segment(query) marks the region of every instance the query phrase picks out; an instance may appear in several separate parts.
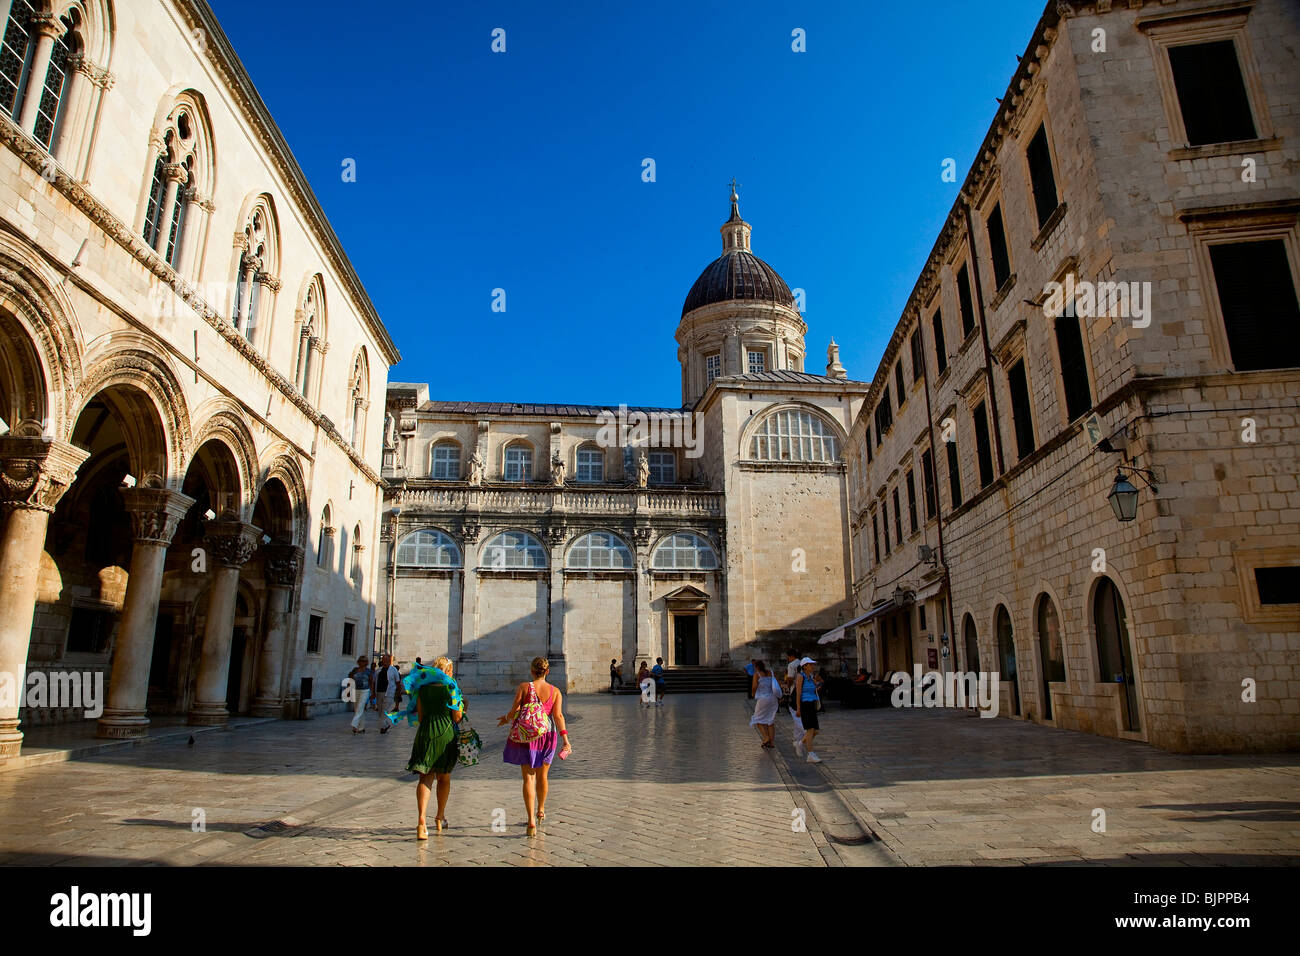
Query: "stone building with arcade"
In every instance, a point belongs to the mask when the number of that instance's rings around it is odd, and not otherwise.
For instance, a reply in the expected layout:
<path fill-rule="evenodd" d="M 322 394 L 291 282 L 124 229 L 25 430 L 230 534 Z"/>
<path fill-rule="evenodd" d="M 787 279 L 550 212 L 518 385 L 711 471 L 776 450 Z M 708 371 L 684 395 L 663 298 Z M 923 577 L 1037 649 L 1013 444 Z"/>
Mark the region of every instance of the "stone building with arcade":
<path fill-rule="evenodd" d="M 825 375 L 804 371 L 806 326 L 786 281 L 751 251 L 751 226 L 741 218 L 733 189 L 730 218 L 721 226 L 723 253 L 705 268 L 687 295 L 675 333 L 682 380 L 681 406 L 652 408 L 466 402 L 430 397 L 427 385 L 391 383 L 388 392 L 389 424 L 383 470 L 387 488 L 382 528 L 385 587 L 380 609 L 384 643 L 403 660 L 447 654 L 457 662 L 457 676 L 476 692 L 511 689 L 537 654 L 548 657 L 560 686 L 583 693 L 607 687 L 609 660 L 619 659 L 629 677 L 640 662 L 662 657 L 669 666 L 739 666 L 755 655 L 773 660 L 789 644 L 812 650 L 820 636 L 846 620 L 852 607 L 844 446 L 867 385 L 849 380 L 832 344 Z"/>
<path fill-rule="evenodd" d="M 28 672 L 102 674 L 108 691 L 98 733 L 111 737 L 139 736 L 160 713 L 212 725 L 237 714 L 278 715 L 297 711 L 304 678 L 314 681 L 311 698 L 335 700 L 347 660 L 372 649 L 378 557 L 372 546 L 379 514 L 384 384 L 398 354 L 295 160 L 208 6 L 197 0 L 4 0 L 0 8 L 0 435 L 0 683 L 0 758 L 18 753 L 24 724 L 81 717 L 82 709 L 23 708 Z"/>

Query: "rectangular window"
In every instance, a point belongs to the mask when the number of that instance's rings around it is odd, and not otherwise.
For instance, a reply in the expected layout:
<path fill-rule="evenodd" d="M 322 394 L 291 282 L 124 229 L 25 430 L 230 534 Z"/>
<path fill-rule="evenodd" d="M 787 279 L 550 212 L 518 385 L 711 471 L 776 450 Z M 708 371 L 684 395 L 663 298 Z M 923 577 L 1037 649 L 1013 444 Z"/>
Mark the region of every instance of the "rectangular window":
<path fill-rule="evenodd" d="M 1236 371 L 1292 367 L 1300 365 L 1300 307 L 1283 239 L 1211 245 L 1209 252 L 1233 365 Z"/>
<path fill-rule="evenodd" d="M 900 505 L 899 489 L 896 485 L 892 492 L 896 535 L 895 540 L 897 544 L 901 547 L 903 540 L 903 532 L 902 515 Z"/>
<path fill-rule="evenodd" d="M 962 494 L 959 459 L 955 442 L 946 442 L 948 476 L 950 488 L 950 502 L 953 510 L 959 508 L 962 502 Z"/>
<path fill-rule="evenodd" d="M 355 625 L 349 621 L 343 624 L 342 656 L 351 658 L 355 652 Z"/>
<path fill-rule="evenodd" d="M 721 356 L 718 354 L 712 354 L 705 357 L 706 365 L 706 384 L 711 383 L 721 374 Z"/>
<path fill-rule="evenodd" d="M 993 206 L 986 223 L 996 289 L 1000 290 L 1011 275 L 1011 269 L 1002 212 L 999 203 Z"/>
<path fill-rule="evenodd" d="M 918 513 L 916 505 L 914 476 L 914 472 L 909 469 L 906 474 L 907 497 L 908 501 L 910 530 L 912 534 L 916 534 L 919 528 L 918 521 Z"/>
<path fill-rule="evenodd" d="M 1026 152 L 1039 230 L 1044 227 L 1055 211 L 1059 203 L 1057 189 L 1046 131 L 1045 123 L 1040 125 L 1028 145 Z"/>
<path fill-rule="evenodd" d="M 992 482 L 994 477 L 989 430 L 985 404 L 982 400 L 974 409 L 973 416 L 980 484 L 982 488 L 987 486 Z"/>
<path fill-rule="evenodd" d="M 869 463 L 873 461 L 871 426 L 868 422 L 865 432 L 865 442 L 867 462 Z"/>
<path fill-rule="evenodd" d="M 922 456 L 923 482 L 923 491 L 925 503 L 925 512 L 927 521 L 935 516 L 937 509 L 937 500 L 933 459 L 931 449 L 926 449 Z"/>
<path fill-rule="evenodd" d="M 1255 139 L 1257 135 L 1234 42 L 1231 38 L 1211 42 L 1170 47 L 1168 55 L 1188 144 L 1192 146 Z"/>
<path fill-rule="evenodd" d="M 875 564 L 879 564 L 881 560 L 881 551 L 878 526 L 878 518 L 877 513 L 873 510 L 872 514 L 873 540 L 875 559 Z"/>
<path fill-rule="evenodd" d="M 882 443 L 884 434 L 892 425 L 892 410 L 888 384 L 883 388 L 881 400 L 875 411 L 876 441 L 877 447 Z"/>
<path fill-rule="evenodd" d="M 919 630 L 923 632 L 927 629 L 925 604 L 917 604 Z"/>
<path fill-rule="evenodd" d="M 311 615 L 309 619 L 309 623 L 307 643 L 307 653 L 312 654 L 316 654 L 320 653 L 322 618 L 317 615 Z"/>
<path fill-rule="evenodd" d="M 1085 352 L 1079 322 L 1074 313 L 1074 306 L 1071 302 L 1064 314 L 1056 319 L 1054 323 L 1068 420 L 1072 422 L 1092 408 L 1092 400 L 1088 378 Z"/>
<path fill-rule="evenodd" d="M 66 652 L 99 654 L 107 652 L 114 623 L 113 612 L 105 609 L 73 606 L 66 645 Z"/>
<path fill-rule="evenodd" d="M 460 476 L 460 449 L 458 445 L 443 442 L 435 446 L 432 453 L 432 459 L 431 478 L 438 480 L 458 480 Z"/>
<path fill-rule="evenodd" d="M 910 342 L 911 346 L 912 376 L 913 384 L 919 382 L 924 374 L 924 364 L 920 326 L 912 334 Z"/>
<path fill-rule="evenodd" d="M 935 350 L 938 374 L 942 375 L 948 365 L 944 338 L 943 321 L 941 311 L 936 310 L 932 318 L 932 327 L 935 343 Z"/>
<path fill-rule="evenodd" d="M 1279 567 L 1256 567 L 1254 571 L 1261 606 L 1300 604 L 1300 566 L 1283 566 Z"/>
<path fill-rule="evenodd" d="M 504 480 L 510 482 L 526 482 L 532 480 L 532 450 L 524 447 L 511 447 L 506 450 L 506 454 Z"/>
<path fill-rule="evenodd" d="M 604 480 L 604 453 L 598 449 L 579 449 L 576 456 L 577 464 L 577 472 L 576 477 L 577 481 L 587 483 L 598 483 Z"/>
<path fill-rule="evenodd" d="M 968 265 L 964 262 L 957 274 L 956 280 L 958 296 L 959 312 L 962 328 L 963 340 L 971 334 L 975 326 L 975 321 Z"/>
<path fill-rule="evenodd" d="M 1017 445 L 1018 457 L 1022 460 L 1034 451 L 1034 439 L 1031 415 L 1031 406 L 1024 361 L 1023 359 L 1014 362 L 1007 374 Z"/>
<path fill-rule="evenodd" d="M 881 499 L 883 534 L 884 555 L 888 557 L 891 551 L 889 529 L 889 515 L 888 498 L 886 497 Z"/>
<path fill-rule="evenodd" d="M 653 451 L 648 454 L 648 461 L 650 473 L 649 482 L 655 485 L 668 485 L 676 483 L 676 457 L 673 452 Z"/>
<path fill-rule="evenodd" d="M 754 374 L 765 372 L 765 352 L 751 349 L 748 353 L 748 369 L 749 373 Z"/>
<path fill-rule="evenodd" d="M 899 396 L 898 402 L 900 410 L 906 402 L 907 393 L 905 387 L 904 374 L 901 359 L 895 366 L 895 384 L 897 392 Z"/>

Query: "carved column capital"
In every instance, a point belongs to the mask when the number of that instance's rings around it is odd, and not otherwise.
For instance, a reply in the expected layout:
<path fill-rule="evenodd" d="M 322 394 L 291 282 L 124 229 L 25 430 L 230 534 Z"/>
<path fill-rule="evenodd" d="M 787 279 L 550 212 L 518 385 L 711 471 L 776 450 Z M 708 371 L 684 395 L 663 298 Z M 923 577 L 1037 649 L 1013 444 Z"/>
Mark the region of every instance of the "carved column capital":
<path fill-rule="evenodd" d="M 465 543 L 473 544 L 478 541 L 481 531 L 481 527 L 478 521 L 473 519 L 469 519 L 462 522 L 461 535 Z"/>
<path fill-rule="evenodd" d="M 632 532 L 635 543 L 640 550 L 648 546 L 653 536 L 653 529 L 649 526 L 636 526 Z"/>
<path fill-rule="evenodd" d="M 31 509 L 52 513 L 61 497 L 75 479 L 77 470 L 90 453 L 70 444 L 40 437 L 24 437 L 0 436 L 0 506 L 9 509 Z"/>
<path fill-rule="evenodd" d="M 136 487 L 121 491 L 126 511 L 131 515 L 136 543 L 155 544 L 165 547 L 170 544 L 180 522 L 189 508 L 194 503 L 194 499 L 170 489 Z"/>
<path fill-rule="evenodd" d="M 64 34 L 65 29 L 58 16 L 52 13 L 34 13 L 28 21 L 29 30 L 56 39 Z"/>
<path fill-rule="evenodd" d="M 206 528 L 205 542 L 214 560 L 223 567 L 232 568 L 242 567 L 252 556 L 258 545 L 261 533 L 261 529 L 237 520 L 224 520 L 211 521 Z"/>
<path fill-rule="evenodd" d="M 563 543 L 567 536 L 567 527 L 562 523 L 557 523 L 548 524 L 545 534 L 548 542 L 553 548 Z"/>
<path fill-rule="evenodd" d="M 183 164 L 175 163 L 168 163 L 164 165 L 162 170 L 164 178 L 169 181 L 175 181 L 183 185 L 188 181 L 189 173 L 187 169 Z"/>
<path fill-rule="evenodd" d="M 267 582 L 273 588 L 291 588 L 296 584 L 304 552 L 302 548 L 293 545 L 273 544 L 263 546 L 264 569 Z"/>

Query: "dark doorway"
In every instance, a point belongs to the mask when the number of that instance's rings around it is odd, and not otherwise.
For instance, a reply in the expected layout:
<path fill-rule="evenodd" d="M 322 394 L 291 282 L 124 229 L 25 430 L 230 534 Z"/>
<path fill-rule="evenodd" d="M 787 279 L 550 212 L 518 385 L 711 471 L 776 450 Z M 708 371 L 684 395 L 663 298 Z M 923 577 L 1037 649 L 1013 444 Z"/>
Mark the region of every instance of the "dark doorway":
<path fill-rule="evenodd" d="M 238 714 L 239 710 L 246 645 L 246 629 L 242 626 L 233 628 L 230 655 L 230 662 L 226 702 L 228 712 L 232 715 Z"/>
<path fill-rule="evenodd" d="M 674 663 L 678 666 L 690 666 L 699 664 L 699 619 L 697 615 L 674 615 L 675 645 Z"/>
<path fill-rule="evenodd" d="M 1107 577 L 1099 582 L 1094 598 L 1094 618 L 1099 654 L 1100 676 L 1102 680 L 1122 684 L 1124 689 L 1120 699 L 1124 728 L 1129 731 L 1140 731 L 1139 710 L 1135 675 L 1124 606 L 1116 587 Z"/>
<path fill-rule="evenodd" d="M 1016 716 L 1020 715 L 1020 699 L 1016 666 L 1016 657 L 1011 619 L 1005 607 L 999 605 L 996 615 L 996 629 L 998 650 L 1001 668 L 1001 680 L 1010 683 L 1012 695 L 1012 713 Z"/>
<path fill-rule="evenodd" d="M 170 666 L 175 619 L 171 613 L 159 613 L 156 624 L 150 671 L 148 696 L 151 702 L 168 697 L 169 691 Z"/>
<path fill-rule="evenodd" d="M 978 673 L 980 669 L 980 662 L 976 626 L 971 616 L 967 615 L 963 624 L 965 657 L 965 667 L 968 672 Z"/>
<path fill-rule="evenodd" d="M 1043 717 L 1047 720 L 1052 720 L 1050 683 L 1065 681 L 1065 663 L 1058 616 L 1051 598 L 1044 594 L 1040 599 L 1037 618 L 1041 671 L 1041 690 L 1043 701 Z"/>

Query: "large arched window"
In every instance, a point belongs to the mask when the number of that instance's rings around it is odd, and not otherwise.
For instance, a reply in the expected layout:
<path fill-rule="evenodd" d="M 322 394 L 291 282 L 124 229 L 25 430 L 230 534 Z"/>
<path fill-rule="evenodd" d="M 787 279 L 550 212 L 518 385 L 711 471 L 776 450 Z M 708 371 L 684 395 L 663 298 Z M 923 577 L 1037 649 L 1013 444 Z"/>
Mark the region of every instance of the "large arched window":
<path fill-rule="evenodd" d="M 573 569 L 624 570 L 634 568 L 634 561 L 631 551 L 619 537 L 609 532 L 595 531 L 584 535 L 577 539 L 570 548 L 566 565 Z"/>
<path fill-rule="evenodd" d="M 354 585 L 358 585 L 361 579 L 362 567 L 362 553 L 366 547 L 362 544 L 362 533 L 360 523 L 354 526 L 352 539 L 350 578 Z"/>
<path fill-rule="evenodd" d="M 604 479 L 604 470 L 605 458 L 603 449 L 592 443 L 579 448 L 576 453 L 576 481 L 583 483 L 601 483 Z"/>
<path fill-rule="evenodd" d="M 517 442 L 508 446 L 505 450 L 503 477 L 506 482 L 526 482 L 532 480 L 533 470 L 533 448 L 525 442 Z"/>
<path fill-rule="evenodd" d="M 1040 653 L 1041 687 L 1043 699 L 1043 717 L 1048 720 L 1052 719 L 1050 683 L 1066 681 L 1065 661 L 1059 619 L 1055 606 L 1049 595 L 1043 594 L 1039 597 L 1036 616 L 1036 627 Z"/>
<path fill-rule="evenodd" d="M 230 314 L 232 325 L 251 342 L 266 342 L 267 334 L 258 330 L 265 317 L 270 316 L 274 293 L 279 287 L 279 248 L 278 221 L 273 201 L 269 195 L 263 194 L 251 200 L 243 219 L 242 233 L 235 250 L 233 297 Z"/>
<path fill-rule="evenodd" d="M 300 393 L 314 405 L 317 401 L 319 372 L 327 346 L 327 324 L 323 280 L 321 274 L 315 274 L 306 281 L 295 313 L 297 342 L 294 365 L 293 380 Z"/>
<path fill-rule="evenodd" d="M 449 440 L 443 440 L 432 443 L 430 450 L 430 460 L 429 477 L 436 480 L 459 480 L 461 476 L 461 451 L 460 446 L 457 442 Z"/>
<path fill-rule="evenodd" d="M 365 414 L 369 407 L 369 373 L 367 353 L 363 345 L 358 351 L 353 363 L 352 373 L 349 385 L 350 438 L 351 445 L 356 449 L 361 450 L 363 446 L 365 419 Z"/>
<path fill-rule="evenodd" d="M 141 213 L 141 233 L 145 241 L 179 273 L 188 276 L 197 257 L 195 248 L 200 244 L 207 217 L 212 208 L 210 198 L 214 174 L 210 127 L 202 97 L 191 89 L 166 102 L 150 135 L 151 153 L 148 184 Z"/>
<path fill-rule="evenodd" d="M 717 556 L 706 538 L 691 532 L 677 532 L 663 539 L 654 552 L 651 567 L 656 570 L 685 570 L 698 571 L 715 570 L 718 566 Z"/>
<path fill-rule="evenodd" d="M 459 550 L 453 540 L 446 534 L 436 529 L 422 529 L 406 536 L 399 545 L 397 552 L 397 563 L 399 567 L 456 568 L 461 566 L 461 558 Z"/>
<path fill-rule="evenodd" d="M 819 417 L 809 412 L 797 409 L 786 409 L 771 413 L 760 423 L 751 440 L 750 457 L 755 460 L 776 461 L 830 462 L 838 460 L 838 442 L 830 427 Z"/>
<path fill-rule="evenodd" d="M 484 546 L 481 566 L 490 569 L 545 569 L 548 565 L 546 551 L 535 537 L 525 532 L 515 531 L 507 531 L 494 536 Z"/>

